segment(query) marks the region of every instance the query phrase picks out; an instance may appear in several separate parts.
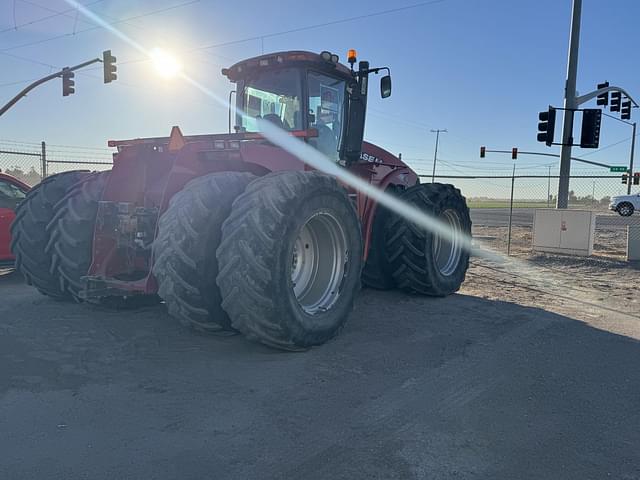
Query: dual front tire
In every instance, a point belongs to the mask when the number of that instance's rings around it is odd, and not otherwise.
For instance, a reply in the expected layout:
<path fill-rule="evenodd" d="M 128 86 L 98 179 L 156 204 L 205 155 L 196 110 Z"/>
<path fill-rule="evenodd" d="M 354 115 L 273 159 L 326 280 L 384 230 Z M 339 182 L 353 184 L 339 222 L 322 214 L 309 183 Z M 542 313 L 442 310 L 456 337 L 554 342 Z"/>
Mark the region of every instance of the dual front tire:
<path fill-rule="evenodd" d="M 229 172 L 209 175 L 193 181 L 174 197 L 169 208 L 160 220 L 156 244 L 154 273 L 158 281 L 160 294 L 170 312 L 184 323 L 196 328 L 220 333 L 238 331 L 250 339 L 284 350 L 299 350 L 324 343 L 339 332 L 353 307 L 355 295 L 359 289 L 362 264 L 362 242 L 358 217 L 344 189 L 332 178 L 316 172 L 279 172 L 256 178 L 244 173 Z"/>

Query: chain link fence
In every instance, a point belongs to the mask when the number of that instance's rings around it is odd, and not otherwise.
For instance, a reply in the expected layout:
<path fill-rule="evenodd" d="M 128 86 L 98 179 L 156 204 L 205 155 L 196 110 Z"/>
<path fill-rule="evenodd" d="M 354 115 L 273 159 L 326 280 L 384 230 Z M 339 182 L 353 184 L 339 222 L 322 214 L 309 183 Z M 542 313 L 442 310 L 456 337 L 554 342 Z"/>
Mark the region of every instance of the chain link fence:
<path fill-rule="evenodd" d="M 437 182 L 454 184 L 465 196 L 470 207 L 473 224 L 473 233 L 476 240 L 502 252 L 511 251 L 512 254 L 529 254 L 532 250 L 533 222 L 535 209 L 555 208 L 559 176 L 548 175 L 484 176 L 464 176 L 436 176 Z M 595 212 L 596 216 L 594 254 L 622 258 L 626 257 L 627 237 L 627 226 L 640 226 L 640 211 L 628 217 L 623 217 L 608 208 L 614 196 L 627 195 L 628 186 L 622 183 L 621 175 L 576 175 L 570 179 L 570 189 L 569 208 Z M 632 185 L 632 194 L 640 194 L 640 186 Z M 513 210 L 511 210 L 512 181 L 513 183 Z M 512 225 L 511 239 L 509 239 L 510 216 Z M 431 181 L 431 177 L 422 179 L 423 183 Z"/>
<path fill-rule="evenodd" d="M 66 171 L 75 170 L 106 170 L 112 168 L 112 151 L 107 149 L 61 145 L 51 145 L 44 142 L 39 143 L 17 142 L 6 140 L 0 140 L 0 170 L 21 180 L 29 185 L 34 186 L 47 176 Z"/>
<path fill-rule="evenodd" d="M 436 176 L 437 182 L 454 184 L 464 194 L 471 209 L 474 238 L 496 250 L 516 254 L 529 254 L 532 249 L 533 222 L 535 209 L 555 207 L 557 193 L 558 175 L 478 176 L 456 175 L 452 176 Z M 39 143 L 29 143 L 0 140 L 0 170 L 16 177 L 33 187 L 46 176 L 66 171 L 82 169 L 91 170 L 106 170 L 112 168 L 112 151 L 108 149 Z M 596 215 L 594 254 L 624 258 L 626 253 L 627 235 L 627 226 L 640 226 L 640 211 L 628 217 L 623 217 L 608 209 L 612 197 L 627 194 L 627 185 L 622 184 L 621 175 L 576 175 L 571 178 L 569 208 L 593 211 Z M 640 186 L 633 185 L 631 194 L 640 194 Z M 424 183 L 432 180 L 430 176 L 421 178 Z M 513 189 L 513 211 L 510 205 Z M 511 217 L 511 238 L 508 232 Z"/>

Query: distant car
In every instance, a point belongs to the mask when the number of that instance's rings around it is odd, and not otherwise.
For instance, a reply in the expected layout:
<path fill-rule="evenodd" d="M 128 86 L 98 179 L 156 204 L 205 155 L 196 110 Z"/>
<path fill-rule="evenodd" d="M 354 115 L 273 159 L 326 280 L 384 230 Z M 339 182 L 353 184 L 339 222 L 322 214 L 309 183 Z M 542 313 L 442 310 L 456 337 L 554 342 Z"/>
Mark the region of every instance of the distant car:
<path fill-rule="evenodd" d="M 15 217 L 15 211 L 18 204 L 25 199 L 27 193 L 30 189 L 30 187 L 16 178 L 6 174 L 0 173 L 0 266 L 12 265 L 15 259 L 10 248 L 11 238 L 10 231 L 10 227 Z"/>
<path fill-rule="evenodd" d="M 611 199 L 610 209 L 619 213 L 620 215 L 625 217 L 630 216 L 637 210 L 640 210 L 640 194 L 633 195 L 616 196 Z"/>

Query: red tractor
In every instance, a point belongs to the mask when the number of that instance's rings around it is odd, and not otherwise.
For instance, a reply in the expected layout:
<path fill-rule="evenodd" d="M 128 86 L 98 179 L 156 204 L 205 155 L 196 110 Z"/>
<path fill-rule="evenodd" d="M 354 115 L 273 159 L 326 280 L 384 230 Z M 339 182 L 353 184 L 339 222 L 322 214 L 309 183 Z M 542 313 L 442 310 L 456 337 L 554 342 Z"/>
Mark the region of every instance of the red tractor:
<path fill-rule="evenodd" d="M 345 323 L 361 283 L 380 289 L 397 287 L 410 293 L 443 296 L 456 292 L 465 278 L 469 255 L 458 242 L 449 241 L 425 231 L 396 214 L 381 207 L 361 193 L 343 186 L 333 177 L 311 169 L 303 161 L 265 139 L 259 130 L 259 118 L 272 122 L 378 188 L 440 218 L 459 234 L 470 234 L 471 224 L 465 198 L 452 185 L 418 183 L 418 176 L 396 156 L 363 140 L 369 75 L 388 68 L 372 68 L 362 60 L 354 71 L 355 53 L 350 53 L 351 68 L 339 63 L 336 54 L 292 51 L 264 55 L 240 62 L 222 72 L 235 85 L 236 105 L 228 134 L 183 136 L 175 126 L 170 137 L 111 141 L 109 145 L 117 148 L 111 172 L 69 172 L 49 177 L 29 193 L 12 228 L 17 267 L 31 284 L 46 295 L 83 301 L 116 303 L 161 297 L 172 316 L 195 329 L 222 334 L 240 332 L 250 339 L 281 349 L 296 350 L 322 344 L 337 334 Z M 388 74 L 381 79 L 382 97 L 390 96 L 391 82 Z"/>

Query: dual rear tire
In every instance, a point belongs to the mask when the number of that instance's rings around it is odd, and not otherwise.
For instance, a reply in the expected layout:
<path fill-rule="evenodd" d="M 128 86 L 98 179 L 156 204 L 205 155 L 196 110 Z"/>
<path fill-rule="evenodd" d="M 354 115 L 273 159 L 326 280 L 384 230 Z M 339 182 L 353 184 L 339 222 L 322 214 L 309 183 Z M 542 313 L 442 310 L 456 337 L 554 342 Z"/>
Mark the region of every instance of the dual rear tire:
<path fill-rule="evenodd" d="M 416 185 L 404 191 L 400 198 L 411 205 L 424 212 L 432 219 L 436 219 L 446 226 L 450 236 L 445 237 L 427 230 L 396 214 L 391 215 L 384 231 L 386 255 L 390 268 L 391 276 L 396 286 L 407 293 L 441 297 L 449 295 L 459 290 L 465 278 L 469 263 L 470 254 L 468 246 L 471 235 L 471 220 L 465 198 L 461 195 L 460 191 L 451 185 L 434 183 Z"/>

